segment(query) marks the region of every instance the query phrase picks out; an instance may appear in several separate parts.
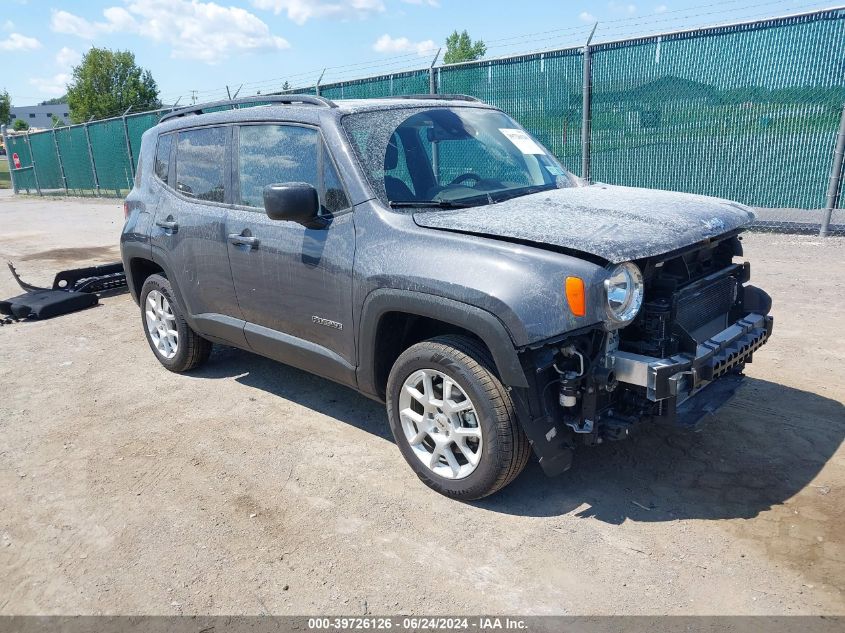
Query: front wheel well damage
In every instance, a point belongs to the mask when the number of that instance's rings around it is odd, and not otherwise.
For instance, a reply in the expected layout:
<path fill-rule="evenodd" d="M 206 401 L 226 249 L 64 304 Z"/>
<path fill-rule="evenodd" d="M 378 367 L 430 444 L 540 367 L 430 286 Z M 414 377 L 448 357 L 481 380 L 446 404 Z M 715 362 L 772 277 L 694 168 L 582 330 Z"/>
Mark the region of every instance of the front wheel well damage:
<path fill-rule="evenodd" d="M 130 261 L 129 270 L 131 281 L 131 289 L 133 294 L 136 298 L 140 298 L 141 290 L 147 278 L 155 273 L 167 277 L 161 266 L 150 260 L 141 258 L 134 258 Z"/>
<path fill-rule="evenodd" d="M 374 361 L 375 384 L 380 397 L 384 398 L 389 374 L 396 360 L 406 349 L 419 342 L 438 336 L 450 334 L 466 336 L 478 342 L 489 352 L 487 346 L 481 338 L 465 328 L 433 318 L 397 311 L 385 313 L 380 319 L 375 340 Z"/>

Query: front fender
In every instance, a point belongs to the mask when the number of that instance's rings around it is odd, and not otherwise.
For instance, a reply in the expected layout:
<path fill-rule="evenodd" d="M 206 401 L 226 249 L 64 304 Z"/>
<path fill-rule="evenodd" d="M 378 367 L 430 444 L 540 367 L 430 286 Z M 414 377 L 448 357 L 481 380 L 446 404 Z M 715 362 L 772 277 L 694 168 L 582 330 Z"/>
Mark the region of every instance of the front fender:
<path fill-rule="evenodd" d="M 470 331 L 486 344 L 491 353 L 502 380 L 507 385 L 517 387 L 528 387 L 512 338 L 500 320 L 492 314 L 475 306 L 430 294 L 399 289 L 381 288 L 373 291 L 367 296 L 362 307 L 358 339 L 359 361 L 357 376 L 359 390 L 380 398 L 375 378 L 376 364 L 375 352 L 376 346 L 376 335 L 381 318 L 389 312 L 402 312 L 438 320 Z"/>

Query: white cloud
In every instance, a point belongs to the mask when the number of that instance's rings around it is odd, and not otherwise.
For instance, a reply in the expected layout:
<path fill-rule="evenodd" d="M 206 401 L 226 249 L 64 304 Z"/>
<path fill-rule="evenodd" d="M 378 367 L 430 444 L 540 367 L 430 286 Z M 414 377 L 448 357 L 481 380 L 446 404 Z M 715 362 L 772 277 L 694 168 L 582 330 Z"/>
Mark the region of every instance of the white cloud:
<path fill-rule="evenodd" d="M 74 65 L 78 64 L 82 57 L 81 53 L 68 47 L 63 47 L 56 54 L 55 61 L 60 71 L 52 76 L 47 78 L 39 77 L 33 77 L 29 79 L 29 83 L 37 89 L 42 95 L 49 96 L 57 96 L 64 95 L 67 90 L 67 85 L 71 80 L 71 70 Z"/>
<path fill-rule="evenodd" d="M 436 47 L 434 40 L 427 40 L 414 42 L 405 37 L 394 38 L 387 34 L 384 34 L 376 40 L 372 47 L 375 51 L 383 53 L 396 53 L 415 52 L 419 55 L 424 56 L 429 55 Z"/>
<path fill-rule="evenodd" d="M 193 59 L 213 64 L 236 52 L 285 50 L 291 45 L 283 38 L 272 34 L 267 24 L 245 9 L 234 7 L 225 7 L 212 2 L 197 0 L 128 0 L 126 7 L 109 7 L 103 11 L 104 21 L 92 22 L 64 11 L 53 11 L 51 27 L 54 32 L 72 34 L 91 41 L 101 34 L 118 33 L 132 33 L 171 46 L 171 57 Z"/>
<path fill-rule="evenodd" d="M 586 11 L 584 11 L 579 14 L 579 19 L 584 22 L 591 23 L 596 22 L 596 17 L 592 14 Z"/>
<path fill-rule="evenodd" d="M 613 11 L 617 13 L 626 13 L 632 15 L 636 13 L 638 8 L 636 4 L 631 3 L 617 2 L 615 0 L 611 0 L 608 4 L 608 8 Z"/>
<path fill-rule="evenodd" d="M 10 20 L 5 20 L 2 25 L 2 30 L 5 31 L 13 31 L 15 27 L 14 23 Z"/>
<path fill-rule="evenodd" d="M 656 6 L 654 10 L 654 12 L 659 14 L 664 13 L 666 12 L 668 8 L 666 4 L 659 4 L 661 5 Z"/>
<path fill-rule="evenodd" d="M 71 76 L 66 73 L 60 73 L 48 78 L 30 78 L 29 83 L 37 89 L 41 94 L 46 95 L 60 96 L 66 94 L 67 90 L 67 84 L 71 81 Z"/>
<path fill-rule="evenodd" d="M 440 3 L 439 0 L 403 0 L 401 1 L 407 4 L 420 5 L 427 5 L 433 7 L 440 7 Z"/>
<path fill-rule="evenodd" d="M 321 18 L 325 17 L 346 19 L 356 17 L 366 17 L 372 14 L 385 11 L 385 6 L 383 0 L 252 0 L 252 4 L 257 8 L 265 10 L 271 10 L 277 14 L 285 12 L 290 20 L 300 25 L 312 18 Z"/>
<path fill-rule="evenodd" d="M 92 23 L 83 18 L 62 10 L 58 10 L 52 12 L 50 28 L 53 32 L 74 35 L 89 40 L 94 39 L 98 32 L 107 32 L 109 25 L 104 23 Z"/>
<path fill-rule="evenodd" d="M 41 47 L 41 43 L 35 38 L 29 37 L 13 32 L 4 40 L 0 40 L 0 50 L 7 51 L 28 51 L 37 49 Z"/>
<path fill-rule="evenodd" d="M 56 55 L 56 62 L 61 68 L 68 69 L 78 64 L 82 58 L 82 54 L 75 50 L 68 47 L 64 47 L 58 51 Z"/>

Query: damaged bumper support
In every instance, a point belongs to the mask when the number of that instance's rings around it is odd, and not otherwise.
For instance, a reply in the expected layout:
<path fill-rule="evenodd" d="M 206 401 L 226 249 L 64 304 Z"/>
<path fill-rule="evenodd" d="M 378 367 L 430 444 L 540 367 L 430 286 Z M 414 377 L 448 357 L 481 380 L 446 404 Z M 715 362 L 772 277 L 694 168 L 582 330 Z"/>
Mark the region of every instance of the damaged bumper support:
<path fill-rule="evenodd" d="M 712 413 L 731 398 L 739 385 L 742 377 L 731 371 L 749 361 L 754 351 L 764 344 L 772 333 L 773 321 L 771 316 L 753 313 L 747 315 L 711 338 L 698 344 L 695 355 L 684 353 L 665 358 L 658 358 L 617 350 L 610 356 L 616 377 L 620 384 L 644 388 L 646 397 L 650 402 L 663 403 L 658 419 L 692 426 L 708 413 Z"/>

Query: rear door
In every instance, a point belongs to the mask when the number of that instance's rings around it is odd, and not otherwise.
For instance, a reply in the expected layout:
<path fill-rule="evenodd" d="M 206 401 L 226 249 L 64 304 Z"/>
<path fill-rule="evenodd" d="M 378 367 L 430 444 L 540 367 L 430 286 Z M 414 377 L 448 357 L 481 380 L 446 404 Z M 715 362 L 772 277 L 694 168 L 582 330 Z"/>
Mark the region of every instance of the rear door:
<path fill-rule="evenodd" d="M 231 126 L 213 126 L 178 131 L 171 135 L 169 163 L 166 168 L 157 161 L 156 172 L 165 189 L 158 201 L 152 234 L 153 247 L 167 263 L 175 278 L 170 281 L 177 287 L 189 314 L 203 333 L 243 343 L 241 314 L 235 294 L 228 254 L 226 234 L 227 207 L 232 201 L 231 180 Z"/>
<path fill-rule="evenodd" d="M 233 185 L 235 204 L 227 223 L 228 249 L 238 303 L 247 322 L 245 333 L 248 343 L 256 351 L 342 382 L 354 382 L 354 345 L 352 321 L 352 268 L 355 245 L 353 217 L 344 188 L 318 129 L 303 124 L 245 124 L 236 128 L 234 139 Z M 294 222 L 271 220 L 263 210 L 263 189 L 266 185 L 287 182 L 307 182 L 320 192 L 321 213 L 331 220 L 325 229 L 311 229 Z"/>

